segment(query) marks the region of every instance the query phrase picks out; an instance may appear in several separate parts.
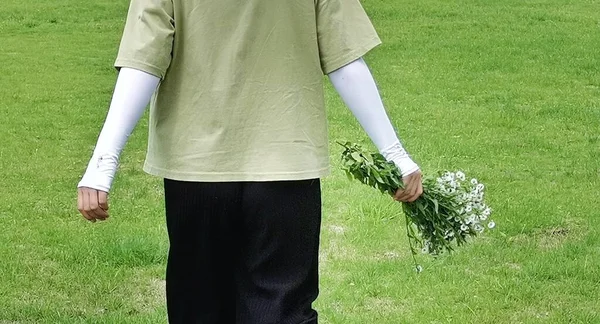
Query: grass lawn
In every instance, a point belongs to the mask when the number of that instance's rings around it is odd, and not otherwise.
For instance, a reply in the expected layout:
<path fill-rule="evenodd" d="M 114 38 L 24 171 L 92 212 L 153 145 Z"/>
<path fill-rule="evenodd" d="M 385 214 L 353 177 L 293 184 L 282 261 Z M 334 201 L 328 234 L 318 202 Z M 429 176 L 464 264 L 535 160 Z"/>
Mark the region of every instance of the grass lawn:
<path fill-rule="evenodd" d="M 331 157 L 334 173 L 323 181 L 324 207 L 321 253 L 321 294 L 316 306 L 324 323 L 600 323 L 600 66 L 600 2 L 588 0 L 534 0 L 522 1 L 362 0 L 385 43 L 366 58 L 380 86 L 389 114 L 409 151 L 427 173 L 442 169 L 460 169 L 484 182 L 498 228 L 446 258 L 419 258 L 425 269 L 419 276 L 413 271 L 400 206 L 373 189 L 348 180 L 339 167 L 340 147 L 332 143 Z M 145 151 L 147 119 L 142 121 L 128 143 L 111 197 L 111 221 L 91 225 L 77 215 L 75 187 L 84 170 L 107 110 L 117 73 L 112 69 L 128 4 L 126 0 L 77 1 L 73 0 L 20 1 L 3 0 L 0 14 L 0 323 L 166 323 L 164 300 L 164 270 L 168 245 L 164 222 L 161 180 L 145 175 L 141 169 Z M 327 95 L 331 142 L 346 140 L 372 144 L 328 84 Z"/>

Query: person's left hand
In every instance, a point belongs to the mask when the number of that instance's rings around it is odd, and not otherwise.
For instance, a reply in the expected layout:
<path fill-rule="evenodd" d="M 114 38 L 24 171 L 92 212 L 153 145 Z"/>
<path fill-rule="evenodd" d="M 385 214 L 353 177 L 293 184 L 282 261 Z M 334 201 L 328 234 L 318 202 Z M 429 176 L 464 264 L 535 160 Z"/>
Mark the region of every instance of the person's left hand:
<path fill-rule="evenodd" d="M 85 218 L 91 222 L 95 222 L 98 220 L 102 221 L 106 220 L 109 216 L 108 211 L 109 208 L 108 203 L 108 193 L 103 191 L 91 188 L 85 187 L 79 187 L 78 190 L 78 209 L 84 218 Z"/>
<path fill-rule="evenodd" d="M 394 196 L 395 200 L 403 202 L 413 202 L 419 198 L 423 192 L 422 181 L 422 174 L 420 170 L 414 172 L 403 178 L 404 189 L 401 188 L 397 190 Z"/>

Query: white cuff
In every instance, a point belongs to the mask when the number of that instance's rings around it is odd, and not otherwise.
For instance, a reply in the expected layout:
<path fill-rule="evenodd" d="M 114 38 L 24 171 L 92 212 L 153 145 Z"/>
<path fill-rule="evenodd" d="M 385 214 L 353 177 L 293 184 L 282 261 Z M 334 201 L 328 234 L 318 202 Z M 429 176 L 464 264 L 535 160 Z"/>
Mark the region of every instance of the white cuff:
<path fill-rule="evenodd" d="M 410 157 L 399 141 L 398 141 L 389 147 L 382 150 L 381 153 L 387 160 L 393 162 L 399 169 L 403 177 L 408 176 L 413 173 L 420 170 L 419 167 Z"/>
<path fill-rule="evenodd" d="M 99 156 L 95 155 L 91 158 L 85 173 L 78 185 L 78 188 L 82 187 L 86 187 L 106 192 L 109 192 L 116 172 L 118 167 L 118 157 L 113 154 L 104 154 Z"/>

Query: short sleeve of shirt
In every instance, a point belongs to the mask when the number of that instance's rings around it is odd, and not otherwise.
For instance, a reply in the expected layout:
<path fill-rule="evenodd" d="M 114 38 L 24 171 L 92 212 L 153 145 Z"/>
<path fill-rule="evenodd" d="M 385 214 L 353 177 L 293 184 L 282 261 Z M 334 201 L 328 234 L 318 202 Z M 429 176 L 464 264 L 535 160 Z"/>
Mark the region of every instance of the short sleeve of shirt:
<path fill-rule="evenodd" d="M 173 16 L 173 7 L 172 0 L 131 0 L 130 6 L 117 58 L 114 66 L 118 68 L 124 67 L 133 68 L 163 78 L 171 62 L 172 53 L 175 30 Z"/>
<path fill-rule="evenodd" d="M 369 18 L 358 0 L 317 0 L 317 29 L 319 49 L 322 69 L 324 74 L 328 74 L 342 67 L 363 56 L 372 49 L 381 43 L 379 38 Z"/>

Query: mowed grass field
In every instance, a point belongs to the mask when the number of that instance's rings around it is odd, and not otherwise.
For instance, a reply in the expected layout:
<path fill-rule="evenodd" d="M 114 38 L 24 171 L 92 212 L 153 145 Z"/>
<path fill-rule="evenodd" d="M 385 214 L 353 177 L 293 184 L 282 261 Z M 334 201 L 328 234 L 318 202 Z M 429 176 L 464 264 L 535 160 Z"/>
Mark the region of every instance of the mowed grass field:
<path fill-rule="evenodd" d="M 426 270 L 419 275 L 414 273 L 399 205 L 375 190 L 348 180 L 340 169 L 338 140 L 350 140 L 374 147 L 328 84 L 327 99 L 330 126 L 332 175 L 323 180 L 324 206 L 321 252 L 321 294 L 316 306 L 324 323 L 600 323 L 600 2 L 593 0 L 514 0 L 496 1 L 474 0 L 366 0 L 362 1 L 385 43 L 366 57 L 380 86 L 389 114 L 409 151 L 427 174 L 446 169 L 460 169 L 484 182 L 498 228 L 447 257 L 418 259 Z M 107 111 L 116 75 L 113 65 L 129 1 L 54 0 L 34 1 L 3 0 L 0 9 L 0 323 L 165 323 L 164 272 L 168 243 L 165 229 L 161 180 L 145 175 L 141 169 L 146 149 L 147 119 L 142 120 L 127 145 L 111 197 L 111 220 L 90 225 L 77 214 L 75 187 L 84 170 Z"/>

